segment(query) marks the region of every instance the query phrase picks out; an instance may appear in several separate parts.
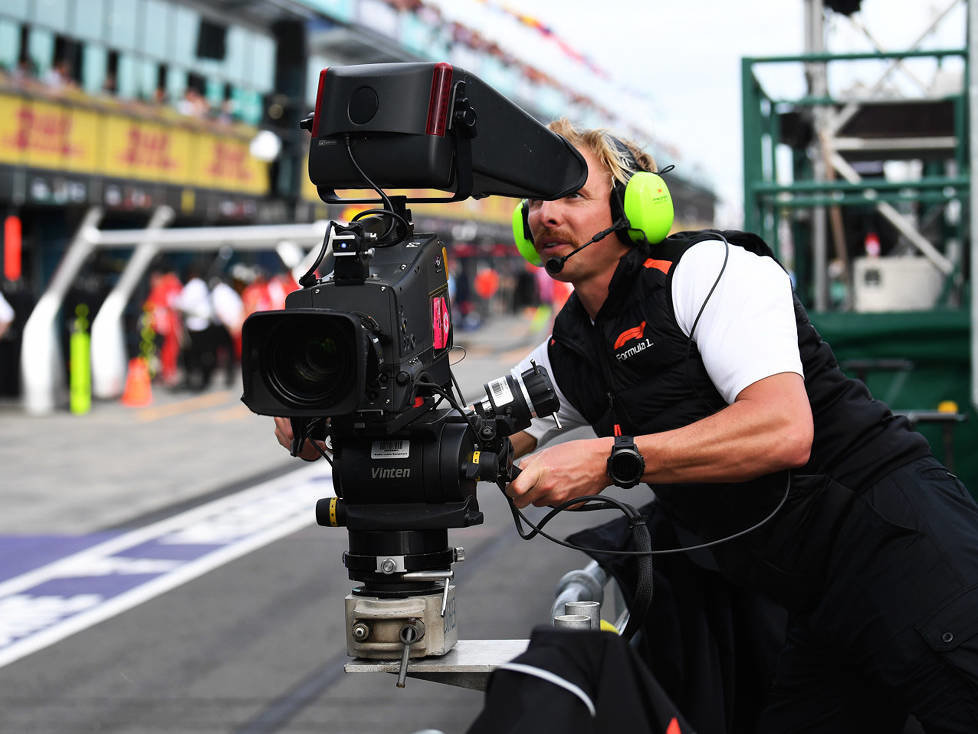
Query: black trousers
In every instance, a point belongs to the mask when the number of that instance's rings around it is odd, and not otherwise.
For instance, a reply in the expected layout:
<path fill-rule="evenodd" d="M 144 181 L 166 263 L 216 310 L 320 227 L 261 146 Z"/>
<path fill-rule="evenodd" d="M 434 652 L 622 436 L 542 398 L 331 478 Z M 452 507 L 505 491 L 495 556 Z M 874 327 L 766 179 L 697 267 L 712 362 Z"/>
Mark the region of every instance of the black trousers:
<path fill-rule="evenodd" d="M 903 732 L 908 715 L 912 713 L 926 732 L 978 732 L 978 507 L 964 486 L 936 460 L 928 456 L 890 473 L 858 497 L 838 530 L 832 551 L 826 590 L 812 611 L 791 616 L 786 643 L 778 662 L 772 696 L 757 730 L 763 734 L 798 732 L 867 733 Z"/>
<path fill-rule="evenodd" d="M 209 387 L 216 362 L 214 339 L 212 329 L 209 327 L 200 331 L 187 330 L 188 341 L 183 352 L 183 361 L 186 387 L 192 390 L 201 391 Z"/>

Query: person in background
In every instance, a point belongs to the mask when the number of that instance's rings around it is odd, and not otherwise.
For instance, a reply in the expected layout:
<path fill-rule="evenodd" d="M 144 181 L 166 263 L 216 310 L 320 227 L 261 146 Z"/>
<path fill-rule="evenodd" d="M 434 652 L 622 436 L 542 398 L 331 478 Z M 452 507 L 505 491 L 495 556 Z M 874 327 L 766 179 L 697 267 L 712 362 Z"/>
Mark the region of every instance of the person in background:
<path fill-rule="evenodd" d="M 269 290 L 269 282 L 264 269 L 259 266 L 254 266 L 246 270 L 241 269 L 241 277 L 248 282 L 241 291 L 245 317 L 259 311 L 266 311 L 276 308 Z"/>
<path fill-rule="evenodd" d="M 271 304 L 271 308 L 275 310 L 282 310 L 285 306 L 286 298 L 288 294 L 298 289 L 298 285 L 291 273 L 286 271 L 278 273 L 271 278 L 268 282 L 268 293 Z"/>
<path fill-rule="evenodd" d="M 183 352 L 184 386 L 191 390 L 201 391 L 209 387 L 215 365 L 215 355 L 212 326 L 216 318 L 208 287 L 201 276 L 202 271 L 199 266 L 194 265 L 189 268 L 187 281 L 173 303 L 182 315 L 185 333 L 187 338 Z"/>
<path fill-rule="evenodd" d="M 490 264 L 479 264 L 473 283 L 474 289 L 479 298 L 477 305 L 479 316 L 479 323 L 482 323 L 490 317 L 493 312 L 493 300 L 499 288 L 500 278 L 496 270 Z"/>
<path fill-rule="evenodd" d="M 72 75 L 72 66 L 68 60 L 63 58 L 57 60 L 44 76 L 43 81 L 46 86 L 55 91 L 66 91 L 76 89 L 78 86 Z"/>
<path fill-rule="evenodd" d="M 216 318 L 212 326 L 213 332 L 212 344 L 215 350 L 217 362 L 224 362 L 225 384 L 229 387 L 234 384 L 237 363 L 240 357 L 240 346 L 241 332 L 244 315 L 244 308 L 241 296 L 222 278 L 216 277 L 211 279 L 211 300 Z"/>
<path fill-rule="evenodd" d="M 155 333 L 159 357 L 160 375 L 164 385 L 171 387 L 176 385 L 179 379 L 178 368 L 182 331 L 181 316 L 176 308 L 175 303 L 183 288 L 178 275 L 168 266 L 153 269 L 149 277 L 150 288 L 143 308 L 149 312 L 151 327 Z"/>
<path fill-rule="evenodd" d="M 181 114 L 187 116 L 201 119 L 206 118 L 209 110 L 209 106 L 206 100 L 199 90 L 192 86 L 188 86 L 184 92 L 184 95 L 176 104 L 177 111 Z"/>

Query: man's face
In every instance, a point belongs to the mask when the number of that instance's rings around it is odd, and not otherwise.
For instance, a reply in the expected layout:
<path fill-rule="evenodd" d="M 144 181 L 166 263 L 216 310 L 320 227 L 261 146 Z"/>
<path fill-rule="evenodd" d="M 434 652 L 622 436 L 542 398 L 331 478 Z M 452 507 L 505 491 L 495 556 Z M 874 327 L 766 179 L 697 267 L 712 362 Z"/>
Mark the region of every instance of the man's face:
<path fill-rule="evenodd" d="M 552 258 L 565 256 L 600 232 L 610 227 L 612 223 L 609 201 L 611 189 L 611 174 L 588 149 L 579 149 L 588 164 L 588 175 L 585 185 L 575 193 L 554 201 L 530 200 L 528 220 L 535 247 L 544 262 Z M 627 249 L 613 232 L 601 240 L 590 245 L 566 261 L 563 269 L 555 278 L 564 281 L 575 283 L 616 266 L 621 256 Z"/>

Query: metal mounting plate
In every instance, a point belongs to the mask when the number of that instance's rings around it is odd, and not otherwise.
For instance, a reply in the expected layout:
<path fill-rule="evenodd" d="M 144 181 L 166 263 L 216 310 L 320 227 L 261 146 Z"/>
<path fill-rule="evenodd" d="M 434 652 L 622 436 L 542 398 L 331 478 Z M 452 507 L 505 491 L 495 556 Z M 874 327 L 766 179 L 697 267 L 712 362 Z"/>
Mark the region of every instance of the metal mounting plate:
<path fill-rule="evenodd" d="M 459 640 L 451 651 L 440 657 L 429 657 L 410 660 L 407 675 L 409 677 L 478 690 L 485 690 L 490 673 L 500 664 L 511 660 L 525 651 L 529 642 L 526 638 L 503 640 Z M 347 673 L 385 672 L 395 674 L 399 671 L 400 661 L 374 661 L 358 658 L 345 664 L 344 668 Z"/>

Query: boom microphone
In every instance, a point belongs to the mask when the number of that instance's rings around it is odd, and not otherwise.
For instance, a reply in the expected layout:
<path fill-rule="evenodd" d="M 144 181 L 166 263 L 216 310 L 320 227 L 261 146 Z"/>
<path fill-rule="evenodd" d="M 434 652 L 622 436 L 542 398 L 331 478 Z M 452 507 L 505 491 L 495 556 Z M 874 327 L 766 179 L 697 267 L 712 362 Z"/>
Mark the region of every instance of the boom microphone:
<path fill-rule="evenodd" d="M 554 276 L 561 272 L 566 261 L 589 245 L 601 239 L 623 226 L 622 222 L 617 222 L 609 228 L 598 233 L 585 243 L 576 248 L 571 252 L 564 256 L 551 258 L 545 263 L 545 268 L 549 275 Z"/>

